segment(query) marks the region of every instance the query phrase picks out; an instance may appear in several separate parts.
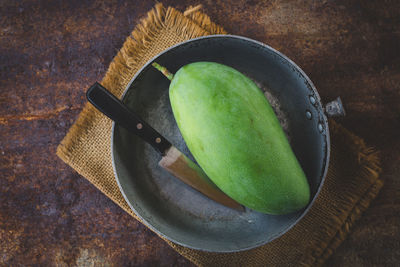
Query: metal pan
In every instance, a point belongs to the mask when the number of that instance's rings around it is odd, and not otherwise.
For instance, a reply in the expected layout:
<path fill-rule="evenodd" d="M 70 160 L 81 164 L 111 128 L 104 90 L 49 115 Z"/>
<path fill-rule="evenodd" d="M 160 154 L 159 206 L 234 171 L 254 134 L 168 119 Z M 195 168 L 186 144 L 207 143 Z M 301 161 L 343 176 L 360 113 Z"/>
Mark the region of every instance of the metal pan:
<path fill-rule="evenodd" d="M 115 175 L 123 196 L 132 209 L 149 228 L 167 239 L 184 246 L 199 250 L 217 252 L 235 252 L 250 249 L 267 243 L 284 234 L 304 216 L 312 205 L 322 186 L 328 168 L 330 148 L 329 130 L 326 116 L 316 89 L 304 72 L 293 62 L 281 53 L 262 43 L 243 37 L 228 35 L 215 35 L 195 39 L 181 43 L 161 53 L 147 63 L 132 79 L 123 96 L 123 102 L 138 114 L 188 156 L 193 159 L 182 138 L 173 116 L 168 95 L 169 81 L 150 65 L 154 60 L 165 66 L 173 73 L 186 64 L 198 61 L 212 61 L 228 65 L 249 76 L 262 88 L 273 105 L 289 138 L 292 147 L 309 181 L 312 199 L 309 205 L 304 209 L 295 213 L 280 216 L 263 214 L 247 209 L 243 213 L 225 207 L 214 202 L 176 179 L 158 166 L 159 156 L 150 146 L 121 127 L 113 125 L 112 136 L 112 156 Z M 327 111 L 334 115 L 342 113 L 340 100 L 327 105 Z"/>

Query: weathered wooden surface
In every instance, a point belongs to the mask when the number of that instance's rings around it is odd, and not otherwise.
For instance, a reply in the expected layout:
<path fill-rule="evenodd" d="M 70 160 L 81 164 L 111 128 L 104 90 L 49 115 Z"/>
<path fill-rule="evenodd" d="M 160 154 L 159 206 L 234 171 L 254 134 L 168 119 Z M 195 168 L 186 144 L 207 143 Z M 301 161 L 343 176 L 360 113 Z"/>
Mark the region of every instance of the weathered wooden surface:
<path fill-rule="evenodd" d="M 0 1 L 0 174 L 0 265 L 14 266 L 20 264 L 60 265 L 111 264 L 117 266 L 138 265 L 191 266 L 190 262 L 180 256 L 154 234 L 129 216 L 55 156 L 56 147 L 85 104 L 84 89 L 103 76 L 111 60 L 133 28 L 153 5 L 155 1 L 41 1 Z M 262 41 L 283 52 L 301 66 L 314 82 L 325 102 L 340 95 L 345 103 L 348 115 L 341 123 L 381 151 L 383 174 L 385 185 L 377 199 L 356 225 L 353 231 L 326 265 L 335 266 L 400 265 L 400 19 L 400 1 L 225 1 L 204 1 L 203 10 L 230 33 L 242 35 Z M 162 1 L 166 6 L 173 5 L 181 10 L 200 1 Z"/>

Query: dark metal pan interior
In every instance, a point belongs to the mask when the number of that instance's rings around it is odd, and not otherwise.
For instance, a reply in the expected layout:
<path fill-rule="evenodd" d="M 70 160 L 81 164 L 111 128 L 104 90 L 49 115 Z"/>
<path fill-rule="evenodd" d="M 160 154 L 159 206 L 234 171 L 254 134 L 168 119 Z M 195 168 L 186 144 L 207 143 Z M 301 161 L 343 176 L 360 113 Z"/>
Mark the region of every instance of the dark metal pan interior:
<path fill-rule="evenodd" d="M 184 184 L 158 166 L 159 156 L 152 147 L 120 127 L 114 125 L 112 139 L 112 152 L 115 175 L 123 195 L 131 207 L 144 223 L 156 232 L 170 240 L 188 247 L 207 251 L 222 252 L 238 251 L 256 247 L 271 241 L 286 232 L 306 213 L 309 207 L 301 211 L 287 215 L 277 216 L 263 214 L 249 210 L 241 213 L 217 204 Z M 291 145 L 308 179 L 313 200 L 322 184 L 327 169 L 329 154 L 329 137 L 327 121 L 324 115 L 318 94 L 307 76 L 292 62 L 274 49 L 253 40 L 236 36 L 209 36 L 192 40 L 176 46 L 160 54 L 153 60 L 165 66 L 173 73 L 186 64 L 198 61 L 213 61 L 228 65 L 249 76 L 279 104 L 279 112 L 283 114 Z M 124 95 L 123 102 L 127 105 L 175 145 L 193 159 L 182 138 L 173 116 L 168 95 L 169 81 L 150 65 L 151 61 L 133 78 Z"/>

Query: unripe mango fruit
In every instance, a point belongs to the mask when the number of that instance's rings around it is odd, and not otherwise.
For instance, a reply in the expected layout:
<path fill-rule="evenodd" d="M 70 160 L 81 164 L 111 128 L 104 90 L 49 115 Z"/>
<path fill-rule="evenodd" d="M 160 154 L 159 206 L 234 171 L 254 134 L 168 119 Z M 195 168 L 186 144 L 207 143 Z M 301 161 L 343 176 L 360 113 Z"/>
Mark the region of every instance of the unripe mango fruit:
<path fill-rule="evenodd" d="M 189 149 L 200 166 L 213 182 L 224 192 L 238 202 L 249 208 L 263 213 L 274 214 L 285 214 L 302 209 L 309 203 L 310 191 L 306 176 L 294 154 L 278 120 L 271 106 L 260 89 L 253 81 L 238 71 L 228 66 L 212 62 L 197 62 L 183 66 L 173 75 L 169 89 L 169 97 L 176 122 Z"/>

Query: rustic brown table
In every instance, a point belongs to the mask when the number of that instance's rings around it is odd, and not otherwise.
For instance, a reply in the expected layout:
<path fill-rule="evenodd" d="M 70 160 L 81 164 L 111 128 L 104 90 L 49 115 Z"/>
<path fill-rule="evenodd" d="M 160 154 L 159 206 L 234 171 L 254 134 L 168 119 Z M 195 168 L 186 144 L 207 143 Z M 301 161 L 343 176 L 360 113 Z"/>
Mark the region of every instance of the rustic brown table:
<path fill-rule="evenodd" d="M 61 1 L 0 1 L 0 174 L 0 265 L 12 266 L 30 264 L 68 266 L 72 265 L 109 264 L 117 266 L 146 266 L 150 265 L 175 266 L 191 266 L 190 262 L 179 255 L 152 232 L 132 218 L 55 156 L 56 147 L 76 118 L 85 103 L 84 90 L 104 75 L 108 65 L 132 29 L 153 5 L 156 1 L 85 1 L 81 0 Z M 314 82 L 325 102 L 341 95 L 349 114 L 339 122 L 380 150 L 385 184 L 379 196 L 354 227 L 353 232 L 326 264 L 334 266 L 400 265 L 400 39 L 400 1 L 390 1 L 232 1 L 203 2 L 203 11 L 229 32 L 259 40 L 281 51 L 301 66 Z M 164 5 L 172 5 L 182 10 L 200 1 L 163 1 Z"/>

